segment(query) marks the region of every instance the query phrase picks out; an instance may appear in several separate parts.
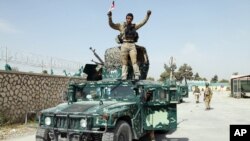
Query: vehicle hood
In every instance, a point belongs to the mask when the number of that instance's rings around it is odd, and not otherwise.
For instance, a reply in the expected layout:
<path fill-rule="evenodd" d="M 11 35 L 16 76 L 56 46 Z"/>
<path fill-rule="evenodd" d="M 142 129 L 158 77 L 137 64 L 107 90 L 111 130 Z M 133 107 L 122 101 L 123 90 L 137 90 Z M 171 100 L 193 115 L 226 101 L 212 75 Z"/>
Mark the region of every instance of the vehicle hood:
<path fill-rule="evenodd" d="M 109 113 L 113 112 L 120 111 L 127 109 L 131 106 L 133 106 L 137 103 L 135 102 L 131 102 L 113 101 L 103 101 L 103 104 L 98 104 L 101 102 L 97 101 L 80 101 L 82 102 L 77 102 L 72 104 L 64 103 L 52 108 L 46 109 L 42 111 L 42 113 L 65 114 L 71 113 L 74 114 L 96 114 Z"/>

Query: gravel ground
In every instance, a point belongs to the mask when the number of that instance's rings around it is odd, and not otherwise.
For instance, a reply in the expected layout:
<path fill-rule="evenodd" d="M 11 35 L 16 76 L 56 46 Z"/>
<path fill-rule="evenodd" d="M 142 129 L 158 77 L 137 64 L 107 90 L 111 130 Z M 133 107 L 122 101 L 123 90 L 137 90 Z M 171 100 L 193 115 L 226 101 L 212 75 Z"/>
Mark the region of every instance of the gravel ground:
<path fill-rule="evenodd" d="M 8 125 L 1 127 L 0 128 L 0 141 L 2 141 L 13 138 L 17 138 L 23 136 L 29 135 L 31 134 L 35 134 L 37 128 L 37 124 L 35 123 L 29 123 L 25 124 L 20 124 Z"/>

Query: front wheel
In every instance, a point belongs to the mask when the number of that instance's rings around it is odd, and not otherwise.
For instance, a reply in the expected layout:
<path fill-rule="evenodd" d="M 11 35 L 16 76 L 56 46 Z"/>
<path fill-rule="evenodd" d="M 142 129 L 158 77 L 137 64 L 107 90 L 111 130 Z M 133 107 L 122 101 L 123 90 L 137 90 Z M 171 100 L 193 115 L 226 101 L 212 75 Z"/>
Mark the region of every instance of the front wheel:
<path fill-rule="evenodd" d="M 36 134 L 36 141 L 51 141 L 51 140 L 48 133 L 49 132 L 48 129 L 44 129 L 38 128 Z"/>
<path fill-rule="evenodd" d="M 105 133 L 103 134 L 102 141 L 132 141 L 132 133 L 130 125 L 127 122 L 123 121 L 119 121 L 117 124 L 115 129 L 113 133 Z"/>

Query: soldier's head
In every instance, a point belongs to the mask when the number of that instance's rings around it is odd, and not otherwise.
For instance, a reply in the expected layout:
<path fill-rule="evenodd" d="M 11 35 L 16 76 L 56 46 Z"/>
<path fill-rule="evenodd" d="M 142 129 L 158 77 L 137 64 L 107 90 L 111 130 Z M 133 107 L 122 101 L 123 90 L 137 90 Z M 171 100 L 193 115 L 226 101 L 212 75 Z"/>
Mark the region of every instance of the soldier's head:
<path fill-rule="evenodd" d="M 133 14 L 132 13 L 128 13 L 126 16 L 126 20 L 127 24 L 131 24 L 133 20 Z"/>
<path fill-rule="evenodd" d="M 206 83 L 205 86 L 208 87 L 209 85 L 209 83 Z"/>

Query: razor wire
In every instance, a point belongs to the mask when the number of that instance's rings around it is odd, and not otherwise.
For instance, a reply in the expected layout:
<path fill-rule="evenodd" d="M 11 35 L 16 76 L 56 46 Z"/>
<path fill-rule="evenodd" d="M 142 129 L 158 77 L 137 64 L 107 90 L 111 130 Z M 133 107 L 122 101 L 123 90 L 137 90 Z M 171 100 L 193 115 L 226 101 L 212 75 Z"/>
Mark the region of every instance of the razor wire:
<path fill-rule="evenodd" d="M 42 68 L 43 70 L 46 69 L 57 69 L 66 70 L 70 72 L 74 72 L 78 70 L 83 66 L 83 63 L 75 61 L 72 61 L 64 59 L 53 57 L 45 56 L 37 54 L 32 53 L 28 53 L 20 51 L 15 51 L 11 50 L 6 47 L 0 47 L 0 62 L 4 62 L 6 64 L 12 63 L 20 65 L 26 65 L 32 67 Z"/>

